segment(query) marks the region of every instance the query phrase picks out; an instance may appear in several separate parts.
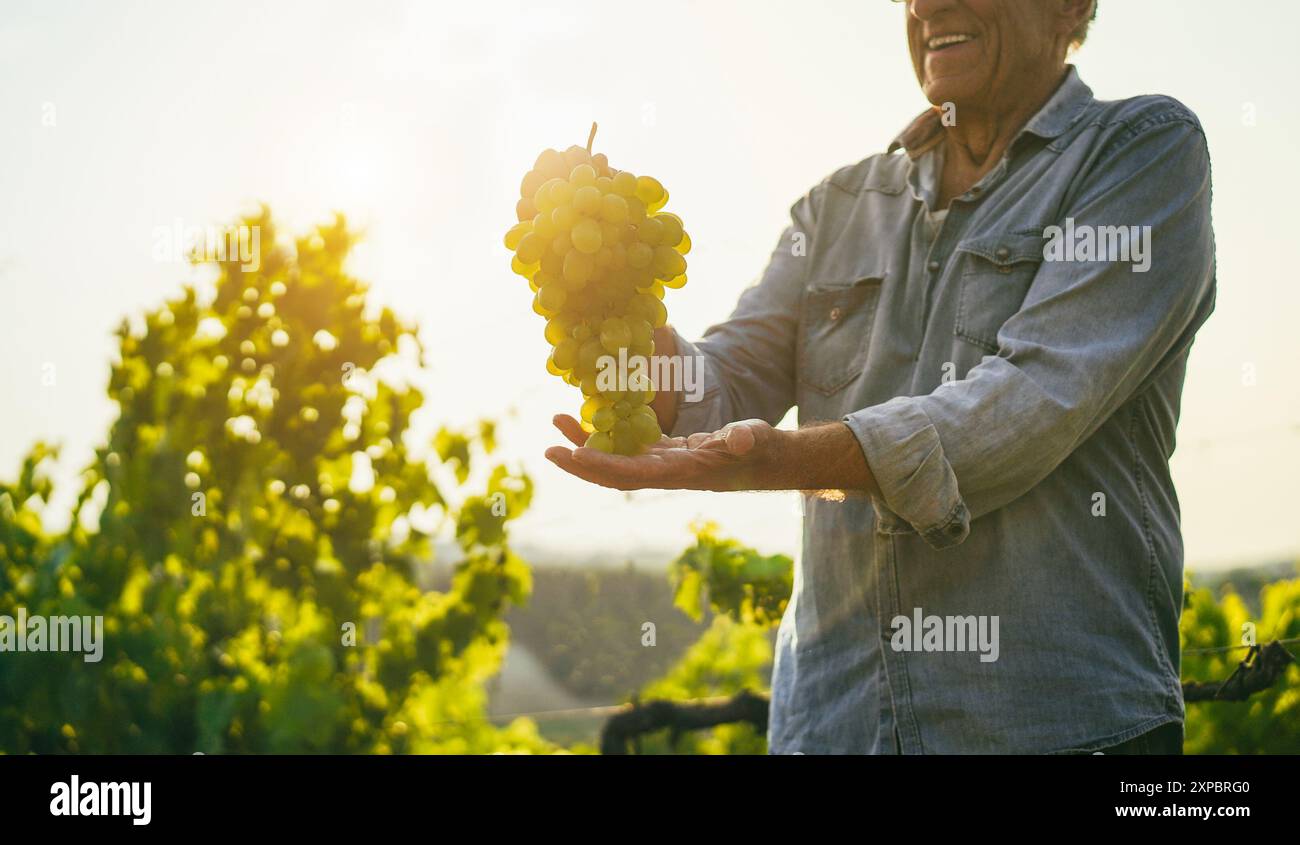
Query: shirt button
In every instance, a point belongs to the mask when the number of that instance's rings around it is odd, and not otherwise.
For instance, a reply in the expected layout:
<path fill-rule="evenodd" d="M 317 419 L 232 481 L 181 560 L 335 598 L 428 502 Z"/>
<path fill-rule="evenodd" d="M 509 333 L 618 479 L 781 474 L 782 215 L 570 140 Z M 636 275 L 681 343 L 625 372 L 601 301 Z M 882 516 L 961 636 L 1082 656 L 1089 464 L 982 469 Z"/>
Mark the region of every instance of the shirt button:
<path fill-rule="evenodd" d="M 831 321 L 835 321 L 839 320 L 842 315 L 842 310 L 838 307 L 833 307 L 829 313 L 829 318 Z"/>
<path fill-rule="evenodd" d="M 938 272 L 941 268 L 941 264 L 937 260 L 933 260 L 928 263 L 927 267 L 930 273 L 934 273 Z"/>
<path fill-rule="evenodd" d="M 1001 247 L 996 250 L 995 256 L 1000 261 L 1004 261 L 1010 257 L 1010 250 L 1006 247 Z"/>

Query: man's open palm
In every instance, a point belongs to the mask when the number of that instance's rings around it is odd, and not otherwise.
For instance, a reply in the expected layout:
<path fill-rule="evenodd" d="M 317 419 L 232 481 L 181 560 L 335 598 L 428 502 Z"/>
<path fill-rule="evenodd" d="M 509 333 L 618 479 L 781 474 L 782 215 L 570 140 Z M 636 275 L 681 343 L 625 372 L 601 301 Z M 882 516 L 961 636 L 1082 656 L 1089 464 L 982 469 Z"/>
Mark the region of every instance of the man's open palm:
<path fill-rule="evenodd" d="M 547 458 L 564 470 L 580 478 L 602 486 L 623 490 L 652 488 L 721 491 L 745 489 L 752 468 L 748 466 L 763 444 L 774 435 L 774 429 L 762 420 L 749 420 L 730 424 L 719 431 L 693 434 L 686 437 L 663 437 L 643 454 L 635 456 L 612 455 L 583 446 L 588 436 L 576 419 L 566 414 L 554 417 L 555 426 L 578 448 L 552 447 L 545 452 Z"/>

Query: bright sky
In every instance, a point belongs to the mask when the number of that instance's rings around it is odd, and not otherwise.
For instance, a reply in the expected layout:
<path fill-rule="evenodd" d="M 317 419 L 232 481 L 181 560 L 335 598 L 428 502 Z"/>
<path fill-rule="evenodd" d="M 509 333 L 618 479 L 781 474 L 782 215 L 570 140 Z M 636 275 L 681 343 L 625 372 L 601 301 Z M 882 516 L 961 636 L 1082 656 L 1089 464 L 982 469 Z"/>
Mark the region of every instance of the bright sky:
<path fill-rule="evenodd" d="M 105 391 L 113 329 L 123 316 L 159 305 L 192 271 L 152 259 L 155 226 L 223 224 L 262 199 L 296 231 L 340 208 L 369 233 L 352 266 L 380 300 L 419 322 L 433 362 L 435 418 L 456 422 L 518 409 L 500 432 L 507 455 L 523 461 L 538 483 L 535 509 L 516 526 L 517 541 L 580 555 L 682 549 L 690 519 L 704 515 L 765 552 L 797 550 L 798 504 L 791 495 L 637 495 L 633 500 L 568 479 L 542 458 L 553 412 L 577 410 L 576 391 L 543 373 L 547 346 L 524 284 L 510 273 L 500 235 L 511 222 L 519 179 L 542 147 L 584 143 L 592 119 L 601 122 L 596 146 L 617 166 L 660 177 L 693 238 L 689 286 L 667 298 L 672 321 L 690 337 L 727 315 L 739 292 L 757 277 L 795 199 L 832 170 L 878 151 L 923 105 L 906 55 L 902 7 L 884 0 L 585 2 L 151 2 L 5 2 L 0 12 L 0 417 L 0 474 L 10 477 L 36 438 L 64 442 L 69 473 L 83 464 L 113 415 Z M 1212 0 L 1102 1 L 1100 20 L 1076 64 L 1099 96 L 1111 99 L 1158 91 L 1179 98 L 1201 115 L 1213 154 L 1220 285 L 1217 312 L 1198 338 L 1188 378 L 1176 469 L 1190 568 L 1271 561 L 1300 553 L 1293 492 L 1300 469 L 1300 393 L 1294 384 L 1300 288 L 1284 245 L 1295 241 L 1292 199 L 1300 190 L 1293 150 L 1300 131 L 1293 44 L 1300 8 L 1291 0 L 1258 0 L 1237 9 Z M 55 386 L 42 384 L 53 363 Z"/>

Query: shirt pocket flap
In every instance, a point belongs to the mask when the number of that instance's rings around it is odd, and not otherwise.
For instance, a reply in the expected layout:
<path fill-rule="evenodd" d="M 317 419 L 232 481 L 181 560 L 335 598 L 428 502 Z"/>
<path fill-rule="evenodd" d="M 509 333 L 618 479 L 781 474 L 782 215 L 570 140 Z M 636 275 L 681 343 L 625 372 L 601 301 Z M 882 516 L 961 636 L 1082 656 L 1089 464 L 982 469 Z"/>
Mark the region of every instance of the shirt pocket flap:
<path fill-rule="evenodd" d="M 1005 322 L 1019 310 L 1043 260 L 1044 237 L 1039 233 L 1015 232 L 968 238 L 957 245 L 956 252 L 961 263 L 959 283 L 960 287 L 955 329 L 957 336 L 989 353 L 996 353 L 999 348 L 998 333 Z"/>
<path fill-rule="evenodd" d="M 817 391 L 828 395 L 837 392 L 859 377 L 863 370 L 882 287 L 888 271 L 880 270 L 863 274 L 846 283 L 820 283 L 809 286 L 805 293 L 801 315 L 798 371 L 800 380 Z"/>
<path fill-rule="evenodd" d="M 995 268 L 1011 267 L 1017 264 L 1028 263 L 1042 263 L 1045 238 L 1040 232 L 1021 232 L 988 235 L 970 238 L 962 241 L 956 246 L 956 251 L 980 258 Z"/>

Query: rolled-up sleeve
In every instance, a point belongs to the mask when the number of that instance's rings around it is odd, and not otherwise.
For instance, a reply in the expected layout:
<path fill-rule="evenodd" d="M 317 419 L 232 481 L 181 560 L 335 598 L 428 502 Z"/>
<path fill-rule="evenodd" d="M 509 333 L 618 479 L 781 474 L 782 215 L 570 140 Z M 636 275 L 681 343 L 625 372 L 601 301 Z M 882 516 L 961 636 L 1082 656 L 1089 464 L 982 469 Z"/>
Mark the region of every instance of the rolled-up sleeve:
<path fill-rule="evenodd" d="M 816 210 L 825 182 L 793 205 L 790 223 L 775 247 L 760 281 L 746 290 L 728 320 L 708 328 L 702 339 L 693 344 L 677 337 L 680 356 L 695 356 L 703 386 L 694 401 L 686 396 L 679 406 L 677 421 L 672 433 L 678 435 L 717 430 L 727 423 L 743 419 L 761 419 L 775 425 L 795 403 L 796 367 L 795 355 L 801 295 L 806 279 L 816 224 Z"/>
<path fill-rule="evenodd" d="M 1209 153 L 1201 129 L 1182 109 L 1160 113 L 1127 128 L 1085 178 L 1062 216 L 1079 227 L 1149 226 L 1150 270 L 1136 273 L 1130 261 L 1043 261 L 1020 309 L 999 329 L 997 356 L 987 356 L 962 379 L 939 387 L 928 395 L 898 398 L 848 415 L 843 420 L 855 434 L 883 494 L 875 503 L 882 532 L 916 532 L 937 549 L 959 543 L 968 536 L 971 520 L 1011 502 L 1045 478 L 1129 399 L 1142 391 L 1169 360 L 1184 352 L 1213 307 L 1214 267 Z"/>

